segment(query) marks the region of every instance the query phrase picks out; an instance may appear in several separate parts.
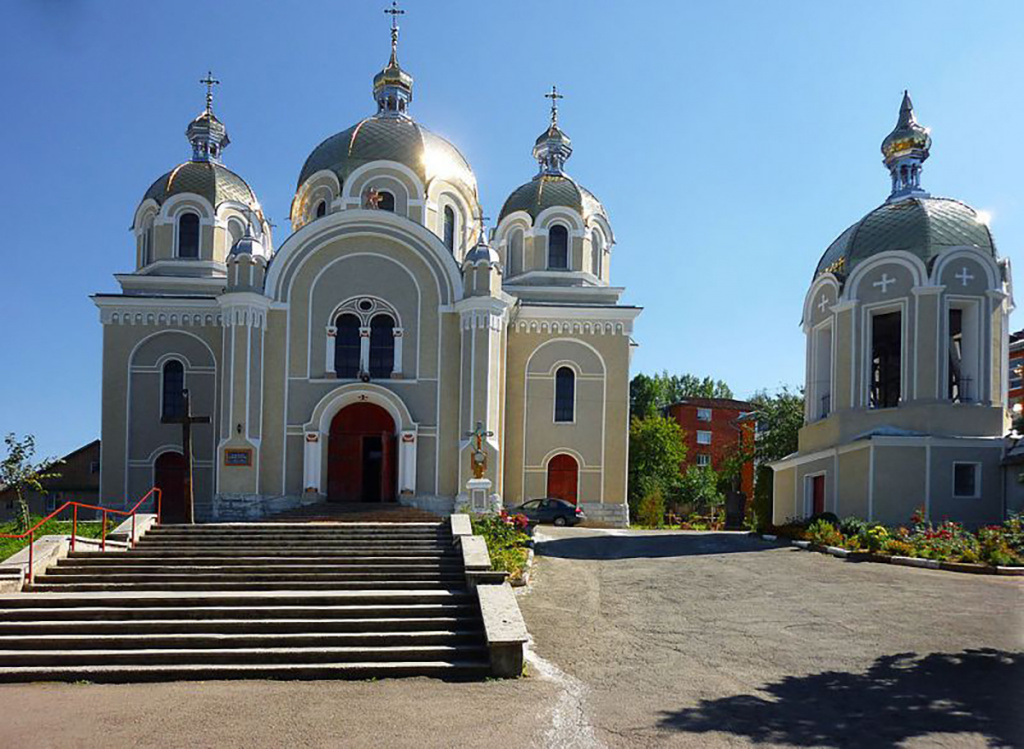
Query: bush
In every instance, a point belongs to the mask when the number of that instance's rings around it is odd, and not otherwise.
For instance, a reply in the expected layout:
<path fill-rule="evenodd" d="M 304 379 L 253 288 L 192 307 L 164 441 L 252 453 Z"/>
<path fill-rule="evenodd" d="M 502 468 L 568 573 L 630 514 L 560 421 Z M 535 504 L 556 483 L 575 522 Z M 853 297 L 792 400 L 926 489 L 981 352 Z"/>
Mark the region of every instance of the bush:
<path fill-rule="evenodd" d="M 665 506 L 664 496 L 660 488 L 654 488 L 645 495 L 640 501 L 637 510 L 636 519 L 639 524 L 649 526 L 660 527 L 664 524 Z"/>
<path fill-rule="evenodd" d="M 868 526 L 867 522 L 859 518 L 853 516 L 849 516 L 841 520 L 838 527 L 841 533 L 847 537 L 853 537 L 858 536 L 861 532 L 866 530 Z"/>
<path fill-rule="evenodd" d="M 772 526 L 773 518 L 773 470 L 768 466 L 763 464 L 757 467 L 756 480 L 752 500 L 749 511 L 751 518 L 755 524 L 754 529 L 760 532 L 768 532 Z"/>
<path fill-rule="evenodd" d="M 873 552 L 877 552 L 881 551 L 890 539 L 888 531 L 884 526 L 879 525 L 867 526 L 859 533 L 858 538 L 863 549 Z"/>
<path fill-rule="evenodd" d="M 812 516 L 808 521 L 808 525 L 812 524 L 817 521 L 822 520 L 828 523 L 838 529 L 840 526 L 840 520 L 834 513 L 828 512 L 823 512 Z"/>
<path fill-rule="evenodd" d="M 915 556 L 913 545 L 905 541 L 895 538 L 888 538 L 882 546 L 881 550 L 888 554 L 895 556 L 899 556 L 910 557 Z"/>
<path fill-rule="evenodd" d="M 808 539 L 813 543 L 823 546 L 841 546 L 843 543 L 843 536 L 834 525 L 824 519 L 818 519 L 810 524 L 807 530 Z"/>
<path fill-rule="evenodd" d="M 508 571 L 512 579 L 521 578 L 525 568 L 530 538 L 526 531 L 528 527 L 527 518 L 521 514 L 510 515 L 503 509 L 499 515 L 488 515 L 471 518 L 473 533 L 481 536 L 485 539 L 493 570 L 503 570 Z"/>

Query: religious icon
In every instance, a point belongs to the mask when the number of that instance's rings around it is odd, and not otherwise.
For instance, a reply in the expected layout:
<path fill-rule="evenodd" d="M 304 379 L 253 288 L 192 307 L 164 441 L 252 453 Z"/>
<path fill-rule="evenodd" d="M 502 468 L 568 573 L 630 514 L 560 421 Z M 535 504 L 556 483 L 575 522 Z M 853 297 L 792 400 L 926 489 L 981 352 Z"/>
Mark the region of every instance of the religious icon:
<path fill-rule="evenodd" d="M 376 210 L 380 208 L 380 204 L 383 199 L 383 195 L 374 187 L 370 187 L 366 196 L 366 208 Z"/>
<path fill-rule="evenodd" d="M 482 422 L 478 421 L 474 430 L 466 433 L 466 437 L 472 438 L 475 442 L 473 451 L 471 455 L 471 468 L 475 479 L 479 479 L 484 478 L 488 465 L 487 456 L 482 447 L 483 438 L 493 436 L 494 432 L 485 430 Z"/>

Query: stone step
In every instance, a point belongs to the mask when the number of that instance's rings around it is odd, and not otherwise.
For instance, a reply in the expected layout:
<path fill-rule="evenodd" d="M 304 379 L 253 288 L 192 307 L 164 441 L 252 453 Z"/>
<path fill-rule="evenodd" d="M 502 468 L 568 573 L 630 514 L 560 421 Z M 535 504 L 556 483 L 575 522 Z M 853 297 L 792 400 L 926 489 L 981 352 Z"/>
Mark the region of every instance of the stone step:
<path fill-rule="evenodd" d="M 254 606 L 302 606 L 313 607 L 336 606 L 403 606 L 419 604 L 462 604 L 475 602 L 476 598 L 463 588 L 437 590 L 301 590 L 247 591 L 118 591 L 86 593 L 60 592 L 25 595 L 21 593 L 0 595 L 0 617 L 5 609 L 98 607 L 148 608 L 217 606 L 246 608 Z"/>
<path fill-rule="evenodd" d="M 426 629 L 410 631 L 373 631 L 327 632 L 317 631 L 315 621 L 312 628 L 304 631 L 280 633 L 229 632 L 219 633 L 146 633 L 124 632 L 112 634 L 37 634 L 7 635 L 0 633 L 0 664 L 3 651 L 84 651 L 190 649 L 259 649 L 377 647 L 393 647 L 469 644 L 479 646 L 484 644 L 482 626 L 471 629 Z"/>
<path fill-rule="evenodd" d="M 116 560 L 114 564 L 123 559 L 213 558 L 264 558 L 339 559 L 361 559 L 366 560 L 405 558 L 461 558 L 460 554 L 450 549 L 442 550 L 428 549 L 424 550 L 398 549 L 365 549 L 344 551 L 326 550 L 269 550 L 261 549 L 241 550 L 207 549 L 185 550 L 150 550 L 140 548 L 114 554 L 89 551 L 80 551 L 70 552 L 67 558 L 76 560 L 81 559 L 93 559 Z"/>
<path fill-rule="evenodd" d="M 258 561 L 241 564 L 222 565 L 218 564 L 196 564 L 178 561 L 104 565 L 98 564 L 72 564 L 63 560 L 46 574 L 71 575 L 111 575 L 159 573 L 164 574 L 265 574 L 271 573 L 282 574 L 358 573 L 398 576 L 409 574 L 445 572 L 462 574 L 463 567 L 453 561 L 398 565 L 348 564 L 341 562 L 334 562 L 327 564 L 269 564 Z"/>
<path fill-rule="evenodd" d="M 466 581 L 464 573 L 438 570 L 399 573 L 375 571 L 371 572 L 357 571 L 336 572 L 332 571 L 317 571 L 308 573 L 284 572 L 259 572 L 248 570 L 224 572 L 178 573 L 157 569 L 136 573 L 97 574 L 92 572 L 79 573 L 48 573 L 37 576 L 32 585 L 54 585 L 100 583 L 209 583 L 221 581 L 228 583 L 243 582 L 279 582 L 286 585 L 292 582 L 313 582 L 330 583 L 365 582 L 398 583 L 402 581 L 440 581 L 457 583 Z"/>
<path fill-rule="evenodd" d="M 286 542 L 262 543 L 214 543 L 210 544 L 196 543 L 140 544 L 131 553 L 137 551 L 141 553 L 195 553 L 240 551 L 251 554 L 283 551 L 292 554 L 303 552 L 316 554 L 326 552 L 343 554 L 374 553 L 379 554 L 383 552 L 413 554 L 419 552 L 434 552 L 445 553 L 450 552 L 452 548 L 430 543 L 344 543 L 326 542 L 322 543 L 302 541 L 290 543 Z"/>
<path fill-rule="evenodd" d="M 195 665 L 252 663 L 259 664 L 278 664 L 362 662 L 460 660 L 485 660 L 488 656 L 486 645 L 427 645 L 327 647 L 185 648 L 159 648 L 132 650 L 0 650 L 0 667 L 31 666 L 142 665 Z"/>
<path fill-rule="evenodd" d="M 168 611 L 168 619 L 137 619 L 129 616 L 110 620 L 100 618 L 56 620 L 0 621 L 0 636 L 81 635 L 110 635 L 183 634 L 242 634 L 340 633 L 345 632 L 362 633 L 419 632 L 441 629 L 479 631 L 480 621 L 478 612 L 468 608 L 457 615 L 437 615 L 416 617 L 336 618 L 248 618 L 182 618 L 191 612 L 179 610 Z M 139 612 L 124 610 L 131 614 Z"/>
<path fill-rule="evenodd" d="M 210 665 L 114 665 L 92 666 L 26 667 L 0 667 L 0 683 L 18 683 L 48 681 L 110 683 L 154 682 L 161 681 L 203 681 L 233 679 L 309 680 L 390 678 L 424 676 L 447 679 L 482 679 L 490 675 L 490 663 L 485 659 L 431 661 L 351 662 L 283 664 L 241 663 Z"/>
<path fill-rule="evenodd" d="M 192 535 L 213 534 L 236 534 L 245 533 L 271 536 L 286 533 L 345 533 L 349 532 L 390 534 L 395 533 L 450 533 L 450 523 L 415 523 L 371 522 L 353 523 L 316 522 L 312 523 L 261 523 L 168 525 L 154 526 L 147 531 L 147 537 L 163 534 L 188 534 Z"/>
<path fill-rule="evenodd" d="M 70 621 L 120 622 L 131 621 L 176 620 L 194 621 L 199 625 L 208 622 L 224 620 L 263 621 L 316 619 L 325 622 L 338 621 L 383 619 L 387 620 L 477 616 L 480 612 L 475 602 L 417 603 L 342 605 L 284 605 L 272 606 L 250 605 L 221 605 L 143 606 L 139 607 L 117 606 L 85 606 L 0 609 L 0 627 L 10 623 L 58 623 Z"/>
<path fill-rule="evenodd" d="M 208 566 L 221 567 L 260 565 L 276 566 L 289 569 L 299 566 L 362 566 L 384 569 L 425 565 L 430 566 L 463 566 L 459 555 L 431 555 L 384 557 L 355 557 L 331 556 L 324 558 L 313 556 L 275 556 L 271 557 L 255 556 L 249 557 L 243 556 L 215 557 L 199 556 L 175 558 L 167 557 L 150 557 L 127 553 L 90 556 L 74 556 L 59 560 L 57 567 L 98 567 L 114 569 L 120 567 L 178 565 L 198 567 Z"/>
<path fill-rule="evenodd" d="M 286 538 L 357 538 L 376 539 L 399 538 L 447 540 L 453 538 L 449 529 L 426 529 L 422 530 L 408 529 L 393 529 L 380 530 L 351 528 L 351 529 L 310 528 L 302 530 L 271 531 L 243 530 L 191 531 L 150 529 L 143 538 L 148 541 L 172 538 L 193 538 L 197 539 L 218 538 L 248 538 L 263 539 Z"/>
<path fill-rule="evenodd" d="M 144 591 L 153 592 L 196 591 L 288 591 L 331 590 L 335 591 L 414 590 L 445 589 L 464 584 L 464 579 L 459 581 L 368 581 L 296 580 L 284 578 L 278 581 L 258 581 L 246 582 L 216 581 L 202 582 L 190 581 L 117 583 L 105 582 L 85 583 L 81 582 L 65 583 L 34 583 L 27 588 L 27 592 L 111 592 Z"/>

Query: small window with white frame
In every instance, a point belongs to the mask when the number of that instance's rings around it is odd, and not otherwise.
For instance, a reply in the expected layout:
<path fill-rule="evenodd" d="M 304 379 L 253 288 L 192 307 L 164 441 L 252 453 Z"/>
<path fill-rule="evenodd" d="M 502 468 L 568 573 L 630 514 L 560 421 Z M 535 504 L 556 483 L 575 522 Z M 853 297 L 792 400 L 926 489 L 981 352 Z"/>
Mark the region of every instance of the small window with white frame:
<path fill-rule="evenodd" d="M 697 408 L 697 420 L 703 422 L 712 422 L 712 409 L 708 408 Z"/>
<path fill-rule="evenodd" d="M 712 442 L 712 432 L 708 431 L 704 431 L 700 430 L 702 431 L 697 431 L 697 444 L 704 445 L 710 445 Z"/>
<path fill-rule="evenodd" d="M 975 499 L 980 497 L 980 463 L 972 462 L 953 462 L 953 497 L 959 499 Z"/>
<path fill-rule="evenodd" d="M 696 465 L 699 467 L 711 467 L 711 459 L 709 454 L 703 453 L 699 453 L 696 457 Z"/>

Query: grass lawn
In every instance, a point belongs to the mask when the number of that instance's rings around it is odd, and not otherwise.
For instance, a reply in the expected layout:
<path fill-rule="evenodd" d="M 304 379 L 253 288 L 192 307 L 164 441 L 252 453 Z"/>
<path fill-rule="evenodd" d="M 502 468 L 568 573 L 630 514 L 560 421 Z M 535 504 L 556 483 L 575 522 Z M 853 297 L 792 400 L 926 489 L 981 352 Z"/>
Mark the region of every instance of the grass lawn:
<path fill-rule="evenodd" d="M 35 537 L 37 539 L 44 535 L 70 535 L 72 531 L 72 521 L 55 519 L 46 523 L 36 530 Z M 0 538 L 0 561 L 4 560 L 29 544 L 27 539 Z M 101 534 L 102 522 L 98 521 L 84 521 L 80 520 L 77 525 L 77 536 L 87 538 L 99 538 Z M 12 521 L 0 525 L 0 534 L 18 533 L 16 522 Z M 108 518 L 107 529 L 108 535 L 119 523 L 121 518 Z M 43 516 L 31 516 L 30 527 L 41 520 Z"/>

